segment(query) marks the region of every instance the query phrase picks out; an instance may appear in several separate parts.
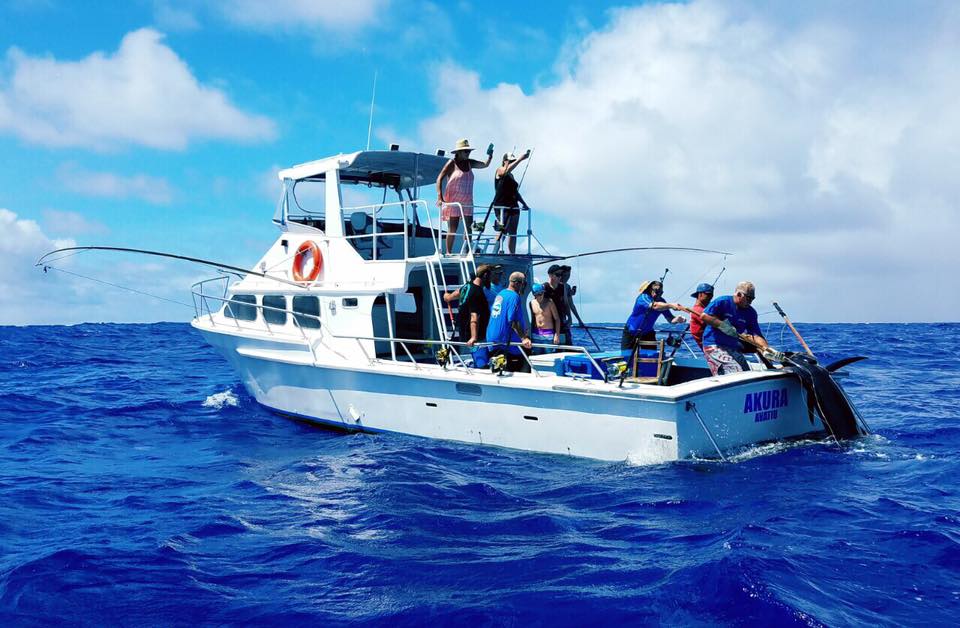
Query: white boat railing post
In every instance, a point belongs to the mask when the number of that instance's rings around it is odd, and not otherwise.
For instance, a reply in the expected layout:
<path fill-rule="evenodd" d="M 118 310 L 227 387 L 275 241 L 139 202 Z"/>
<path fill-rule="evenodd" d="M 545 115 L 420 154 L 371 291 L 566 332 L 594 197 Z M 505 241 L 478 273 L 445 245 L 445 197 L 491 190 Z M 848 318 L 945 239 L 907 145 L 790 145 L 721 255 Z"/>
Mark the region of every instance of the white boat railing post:
<path fill-rule="evenodd" d="M 532 210 L 528 206 L 527 211 L 527 256 L 532 254 Z"/>
<path fill-rule="evenodd" d="M 416 370 L 422 370 L 421 368 L 406 345 L 406 343 L 402 341 L 395 341 L 399 343 L 409 358 L 415 369 Z"/>
<path fill-rule="evenodd" d="M 391 338 L 394 337 L 394 327 L 393 323 L 394 309 L 391 305 L 391 293 L 385 293 L 384 297 L 388 327 L 388 332 Z M 396 361 L 396 350 L 395 345 L 392 341 L 390 344 L 391 357 L 393 361 Z"/>

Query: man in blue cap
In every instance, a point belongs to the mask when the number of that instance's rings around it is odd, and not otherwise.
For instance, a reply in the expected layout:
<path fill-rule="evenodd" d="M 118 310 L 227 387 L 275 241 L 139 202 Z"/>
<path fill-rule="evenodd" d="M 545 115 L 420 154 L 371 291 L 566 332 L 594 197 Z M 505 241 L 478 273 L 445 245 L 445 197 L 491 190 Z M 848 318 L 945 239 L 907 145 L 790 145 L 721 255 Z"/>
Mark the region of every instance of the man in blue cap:
<path fill-rule="evenodd" d="M 696 304 L 691 308 L 690 327 L 690 332 L 696 342 L 701 349 L 703 348 L 703 342 L 704 324 L 700 316 L 703 311 L 711 301 L 714 293 L 714 289 L 712 285 L 708 283 L 700 283 L 691 297 L 696 298 Z"/>

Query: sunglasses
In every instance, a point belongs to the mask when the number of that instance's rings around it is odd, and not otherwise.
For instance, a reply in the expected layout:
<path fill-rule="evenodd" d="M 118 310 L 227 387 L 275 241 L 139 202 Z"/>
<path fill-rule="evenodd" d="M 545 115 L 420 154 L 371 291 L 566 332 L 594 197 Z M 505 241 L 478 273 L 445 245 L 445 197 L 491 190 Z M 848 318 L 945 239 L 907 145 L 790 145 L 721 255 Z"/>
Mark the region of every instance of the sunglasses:
<path fill-rule="evenodd" d="M 741 297 L 746 299 L 750 302 L 753 302 L 755 299 L 755 295 L 749 295 L 742 292 L 737 292 L 737 294 Z"/>

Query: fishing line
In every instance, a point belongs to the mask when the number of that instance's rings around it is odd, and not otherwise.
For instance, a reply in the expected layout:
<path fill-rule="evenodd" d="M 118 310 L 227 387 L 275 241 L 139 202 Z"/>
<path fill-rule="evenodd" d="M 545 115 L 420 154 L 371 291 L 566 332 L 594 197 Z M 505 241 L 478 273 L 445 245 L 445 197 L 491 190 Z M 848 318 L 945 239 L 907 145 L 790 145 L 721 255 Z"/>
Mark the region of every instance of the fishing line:
<path fill-rule="evenodd" d="M 189 304 L 182 302 L 124 286 L 116 284 L 70 271 L 45 264 L 43 270 L 49 269 L 102 284 L 118 289 L 168 302 L 186 307 L 196 311 L 195 305 Z"/>
<path fill-rule="evenodd" d="M 82 250 L 78 250 L 72 252 L 50 260 L 52 262 L 56 262 L 79 254 L 86 251 Z"/>

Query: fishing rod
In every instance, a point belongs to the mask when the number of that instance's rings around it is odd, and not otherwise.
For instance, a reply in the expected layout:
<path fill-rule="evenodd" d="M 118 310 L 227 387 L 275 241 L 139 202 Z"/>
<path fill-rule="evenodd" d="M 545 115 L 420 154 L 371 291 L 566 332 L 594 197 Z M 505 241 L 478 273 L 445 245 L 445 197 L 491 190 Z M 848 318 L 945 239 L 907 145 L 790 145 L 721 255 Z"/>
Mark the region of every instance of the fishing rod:
<path fill-rule="evenodd" d="M 661 288 L 664 284 L 665 277 L 666 277 L 670 270 L 669 268 L 665 268 L 664 273 L 660 276 L 659 283 L 661 284 Z"/>
<path fill-rule="evenodd" d="M 531 161 L 533 153 L 535 149 L 530 149 L 526 152 L 528 153 L 524 171 L 518 184 L 518 190 L 522 186 L 523 182 Z"/>
<path fill-rule="evenodd" d="M 485 227 L 492 211 L 494 208 L 497 198 L 497 194 L 495 193 L 494 198 L 491 202 L 481 224 Z M 528 155 L 523 174 L 520 181 L 517 186 L 518 194 L 524 178 L 529 165 L 529 159 L 532 154 L 532 149 L 527 151 Z M 478 244 L 483 231 L 478 229 L 475 241 L 473 243 L 474 248 Z M 502 230 L 497 237 L 497 252 L 499 252 L 499 244 L 502 234 Z M 501 230 L 502 228 L 504 225 L 501 225 Z"/>
<path fill-rule="evenodd" d="M 596 340 L 591 332 L 589 327 L 584 323 L 578 312 L 572 309 L 571 311 L 577 319 L 578 323 L 582 329 L 584 329 L 591 340 L 594 344 L 598 352 L 602 350 L 599 344 Z"/>
<path fill-rule="evenodd" d="M 550 259 L 534 262 L 533 265 L 538 265 L 552 263 L 563 260 L 579 258 L 603 254 L 634 251 L 679 251 L 707 253 L 725 255 L 733 255 L 733 253 L 715 250 L 689 247 L 667 247 L 657 246 L 655 247 L 630 247 L 610 249 L 595 251 L 564 256 L 551 256 Z"/>
<path fill-rule="evenodd" d="M 72 251 L 78 252 L 92 250 L 135 253 L 192 262 L 223 270 L 231 271 L 245 275 L 252 275 L 286 284 L 298 288 L 306 288 L 301 284 L 285 279 L 259 272 L 210 260 L 155 251 L 120 247 L 96 246 L 82 246 L 78 247 L 67 247 L 56 249 L 45 254 L 38 259 L 34 266 L 50 266 L 44 262 L 49 262 L 48 258 L 54 254 Z"/>
<path fill-rule="evenodd" d="M 811 357 L 815 357 L 813 353 L 803 338 L 794 326 L 782 308 L 774 300 L 773 305 L 777 311 L 782 317 L 788 326 L 797 338 L 807 353 Z"/>
<path fill-rule="evenodd" d="M 718 282 L 720 278 L 724 273 L 726 269 L 726 267 L 724 266 L 711 285 L 716 289 L 717 282 Z"/>

